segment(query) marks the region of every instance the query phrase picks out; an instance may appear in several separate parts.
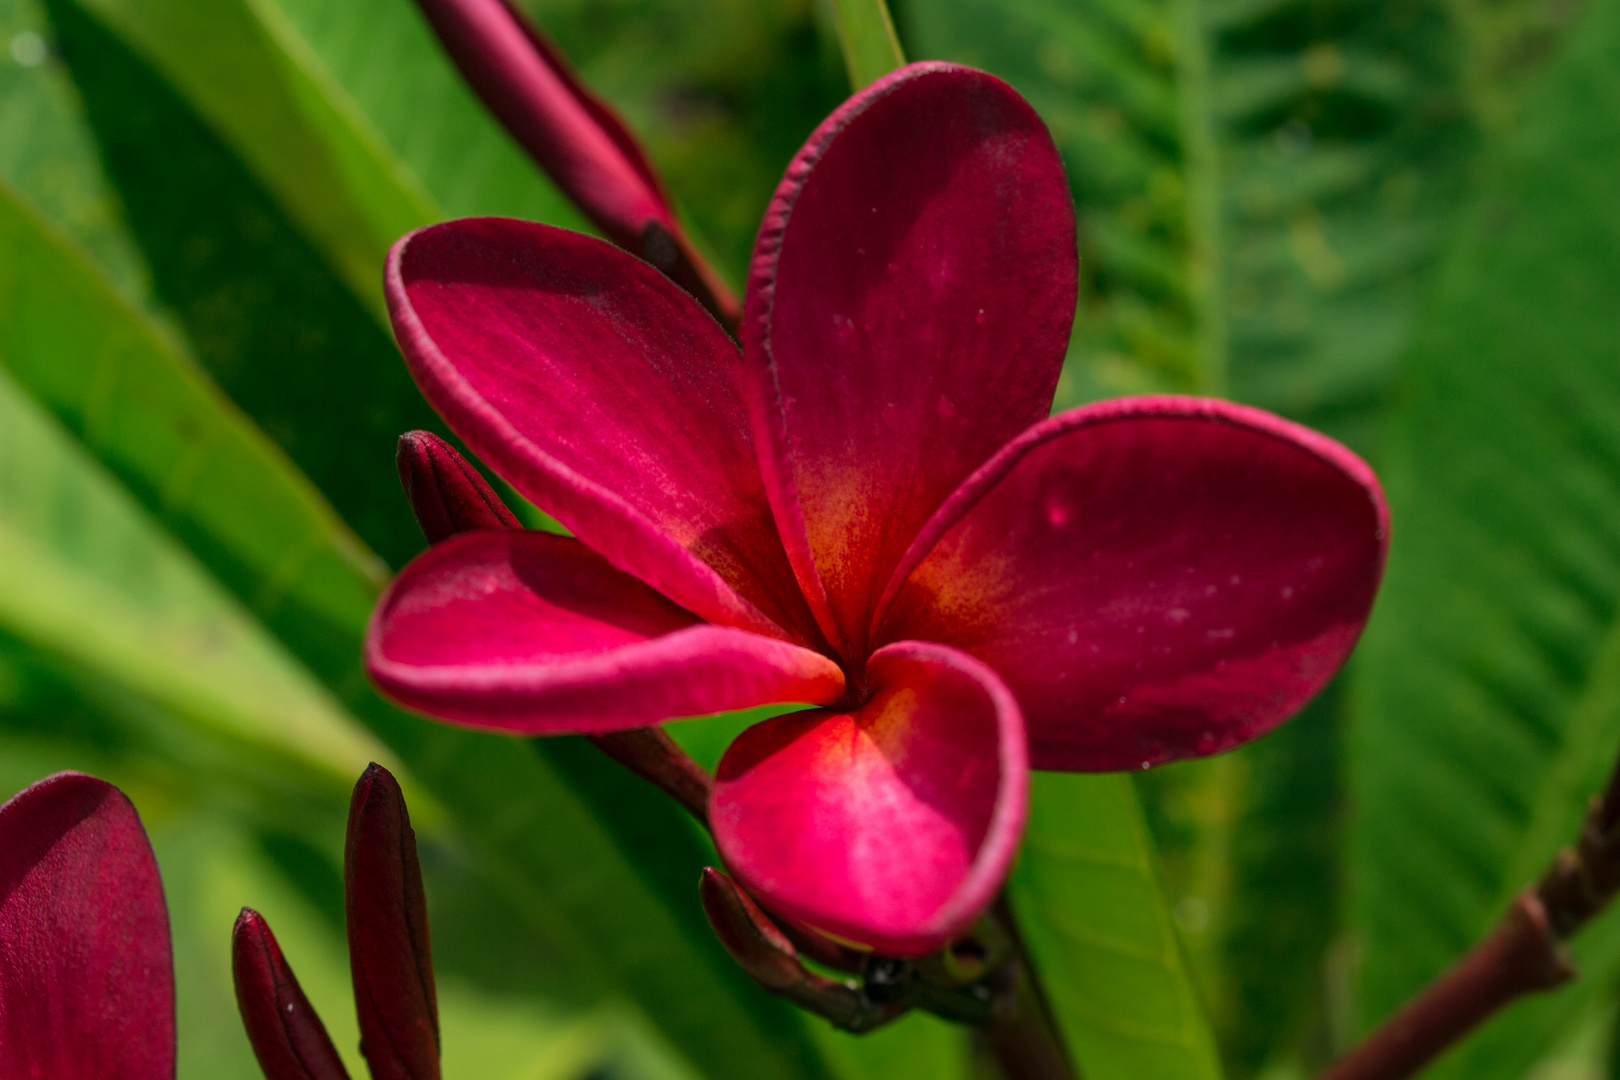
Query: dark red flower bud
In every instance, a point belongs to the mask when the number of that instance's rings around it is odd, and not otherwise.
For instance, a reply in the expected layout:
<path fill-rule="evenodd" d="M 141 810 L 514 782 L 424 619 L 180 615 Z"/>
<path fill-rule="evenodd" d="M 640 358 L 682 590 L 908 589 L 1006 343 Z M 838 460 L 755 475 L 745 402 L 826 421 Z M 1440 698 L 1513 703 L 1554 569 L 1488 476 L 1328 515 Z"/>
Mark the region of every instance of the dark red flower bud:
<path fill-rule="evenodd" d="M 875 1003 L 854 986 L 813 973 L 803 966 L 795 947 L 759 906 L 725 874 L 710 866 L 703 869 L 699 890 L 703 908 L 718 939 L 743 970 L 764 988 L 826 1018 L 836 1026 L 855 1032 L 869 1031 L 903 1014 L 908 1007 L 902 1002 Z"/>
<path fill-rule="evenodd" d="M 718 938 L 738 963 L 752 978 L 766 988 L 781 993 L 803 981 L 808 975 L 794 947 L 756 903 L 725 874 L 713 867 L 705 867 L 702 873 L 699 892 L 704 910 Z"/>
<path fill-rule="evenodd" d="M 396 456 L 396 462 L 402 484 L 418 523 L 429 543 L 437 543 L 457 533 L 478 529 L 522 528 L 521 524 L 477 471 L 445 441 L 427 431 L 412 431 L 400 436 Z"/>
<path fill-rule="evenodd" d="M 641 146 L 615 113 L 580 81 L 558 49 L 529 20 L 503 0 L 417 0 L 420 7 L 464 77 L 498 119 L 567 196 L 611 241 L 657 267 L 707 307 L 729 330 L 734 330 L 741 315 L 736 299 L 692 247 L 680 227 L 663 187 Z"/>
<path fill-rule="evenodd" d="M 414 836 L 404 800 L 394 776 L 373 762 L 359 780 L 352 797 L 345 849 L 346 920 L 353 983 L 361 1035 L 361 1048 L 374 1080 L 439 1080 L 439 1029 L 425 902 Z"/>
<path fill-rule="evenodd" d="M 239 1010 L 256 1057 L 267 1080 L 349 1080 L 346 1070 L 322 1023 L 302 991 L 266 921 L 255 910 L 243 908 L 232 934 L 233 974 Z"/>

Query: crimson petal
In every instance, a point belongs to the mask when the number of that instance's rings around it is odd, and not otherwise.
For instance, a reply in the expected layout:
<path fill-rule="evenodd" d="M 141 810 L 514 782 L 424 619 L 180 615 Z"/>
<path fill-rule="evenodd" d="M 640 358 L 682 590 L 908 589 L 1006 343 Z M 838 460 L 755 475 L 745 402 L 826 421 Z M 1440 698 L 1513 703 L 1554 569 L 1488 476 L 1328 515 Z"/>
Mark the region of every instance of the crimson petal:
<path fill-rule="evenodd" d="M 878 640 L 924 637 L 953 644 L 993 666 L 1017 696 L 1028 724 L 1033 764 L 1039 768 L 1094 771 L 1129 769 L 1216 752 L 1256 737 L 1286 719 L 1325 684 L 1346 658 L 1365 623 L 1382 571 L 1388 536 L 1387 512 L 1377 480 L 1363 461 L 1332 440 L 1258 410 L 1220 402 L 1181 398 L 1136 398 L 1101 403 L 1053 417 L 1017 439 L 956 492 L 920 535 L 889 589 L 894 598 Z"/>
<path fill-rule="evenodd" d="M 175 1065 L 174 994 L 169 926 L 157 864 L 138 815 L 126 797 L 112 785 L 79 773 L 60 773 L 32 785 L 0 807 L 0 1076 L 60 1080 L 173 1080 Z"/>
<path fill-rule="evenodd" d="M 399 575 L 374 611 L 366 648 L 368 669 L 380 689 L 403 705 L 440 718 L 470 725 L 531 733 L 600 732 L 636 727 L 672 718 L 779 702 L 829 702 L 843 695 L 843 675 L 834 663 L 816 652 L 742 630 L 705 624 L 571 538 L 536 532 L 484 531 L 458 535 L 424 552 Z"/>
<path fill-rule="evenodd" d="M 647 264 L 596 239 L 533 223 L 499 219 L 466 219 L 414 231 L 395 244 L 387 265 L 386 286 L 396 337 L 422 392 L 468 446 L 498 473 L 609 561 L 710 621 L 808 641 L 817 634 L 781 547 L 762 486 L 740 387 L 740 355 L 721 329 L 692 299 Z"/>
<path fill-rule="evenodd" d="M 729 867 L 753 894 L 782 915 L 895 955 L 927 955 L 967 929 L 991 901 L 1005 878 L 1022 832 L 1027 796 L 1026 740 L 1017 703 L 992 670 L 947 645 L 907 641 L 877 651 L 868 664 L 872 696 L 854 712 L 819 710 L 779 716 L 751 727 L 728 749 L 719 766 L 709 810 L 716 842 Z"/>
<path fill-rule="evenodd" d="M 1041 120 L 1014 90 L 989 74 L 949 64 L 925 63 L 905 67 L 859 92 L 818 128 L 790 166 L 761 226 L 750 275 L 742 336 L 757 399 L 753 404 L 770 497 L 795 570 L 827 633 L 852 658 L 860 655 L 877 595 L 919 527 L 961 481 L 1012 437 L 1047 414 L 1072 325 L 1078 279 L 1074 216 L 1061 160 Z"/>
<path fill-rule="evenodd" d="M 260 914 L 245 907 L 239 916 L 232 934 L 233 979 L 240 1013 L 257 1061 L 268 1080 L 349 1080 L 345 1067 L 324 1027 L 287 964 L 271 929 Z"/>
<path fill-rule="evenodd" d="M 439 1030 L 425 899 L 413 831 L 404 799 L 394 776 L 375 762 L 363 773 L 352 795 L 345 846 L 345 908 L 352 977 L 361 1036 L 361 1048 L 373 1080 L 439 1080 Z"/>

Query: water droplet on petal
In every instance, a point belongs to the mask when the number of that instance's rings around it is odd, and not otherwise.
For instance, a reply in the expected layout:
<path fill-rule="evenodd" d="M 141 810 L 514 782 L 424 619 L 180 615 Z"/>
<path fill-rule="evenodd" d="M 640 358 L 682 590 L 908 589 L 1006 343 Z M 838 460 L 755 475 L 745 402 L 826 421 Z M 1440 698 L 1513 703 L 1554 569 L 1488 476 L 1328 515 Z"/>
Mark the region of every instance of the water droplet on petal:
<path fill-rule="evenodd" d="M 1054 492 L 1047 495 L 1044 505 L 1045 516 L 1050 526 L 1055 529 L 1063 527 L 1069 519 L 1071 514 L 1071 508 L 1060 493 Z"/>

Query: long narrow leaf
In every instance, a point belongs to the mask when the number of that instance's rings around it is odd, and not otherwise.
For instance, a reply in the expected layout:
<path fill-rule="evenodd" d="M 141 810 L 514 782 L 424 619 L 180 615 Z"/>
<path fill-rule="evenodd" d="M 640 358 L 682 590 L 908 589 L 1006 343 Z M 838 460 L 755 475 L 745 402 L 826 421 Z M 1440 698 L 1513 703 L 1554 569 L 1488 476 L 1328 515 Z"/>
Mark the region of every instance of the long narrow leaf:
<path fill-rule="evenodd" d="M 87 455 L 0 372 L 0 628 L 33 646 L 102 674 L 136 696 L 185 719 L 209 737 L 230 740 L 245 754 L 272 754 L 317 771 L 340 792 L 350 774 L 382 751 L 280 646 Z"/>
<path fill-rule="evenodd" d="M 852 87 L 858 90 L 906 63 L 885 0 L 829 0 L 839 41 Z"/>
<path fill-rule="evenodd" d="M 1352 764 L 1355 789 L 1354 914 L 1365 947 L 1362 1002 L 1367 1023 L 1385 1015 L 1476 939 L 1573 833 L 1583 802 L 1600 785 L 1620 743 L 1620 320 L 1620 204 L 1612 182 L 1620 164 L 1620 4 L 1593 0 L 1557 62 L 1523 104 L 1522 122 L 1493 147 L 1490 180 L 1448 260 L 1423 324 L 1385 467 L 1395 530 L 1388 580 L 1367 640 Z M 1443 1064 L 1437 1074 L 1483 1080 L 1519 1076 L 1592 992 L 1608 987 L 1620 968 L 1620 922 L 1612 912 L 1575 942 L 1584 978 L 1570 988 L 1511 1010 Z"/>
<path fill-rule="evenodd" d="M 1153 848 L 1129 776 L 1035 773 L 1026 842 L 1010 886 L 1013 904 L 1059 1026 L 1080 1071 L 1089 1080 L 1220 1080 L 1220 1064 L 1204 1011 L 1186 965 L 1154 863 Z"/>
<path fill-rule="evenodd" d="M 316 61 L 285 28 L 272 5 L 233 0 L 195 3 L 184 0 L 88 0 L 86 6 L 146 56 L 217 130 L 224 134 L 285 210 L 323 250 L 343 281 L 383 318 L 380 269 L 387 247 L 400 235 L 443 216 L 414 177 L 404 169 Z"/>

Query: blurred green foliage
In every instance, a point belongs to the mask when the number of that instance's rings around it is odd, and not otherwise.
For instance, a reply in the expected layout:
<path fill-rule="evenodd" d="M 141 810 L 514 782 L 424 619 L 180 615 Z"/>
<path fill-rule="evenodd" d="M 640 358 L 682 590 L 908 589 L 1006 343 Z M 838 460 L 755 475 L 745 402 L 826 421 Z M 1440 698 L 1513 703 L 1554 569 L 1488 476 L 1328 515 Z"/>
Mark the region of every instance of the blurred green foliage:
<path fill-rule="evenodd" d="M 346 787 L 371 757 L 400 769 L 422 836 L 450 1077 L 968 1079 L 987 1067 L 962 1032 L 921 1016 L 859 1041 L 796 1013 L 747 982 L 714 943 L 696 903 L 696 873 L 713 849 L 672 806 L 575 739 L 527 742 L 454 731 L 399 714 L 369 691 L 359 670 L 359 634 L 382 581 L 424 546 L 393 480 L 393 439 L 409 427 L 440 428 L 400 365 L 380 309 L 380 260 L 398 232 L 449 216 L 484 212 L 583 225 L 462 86 L 408 0 L 0 0 L 0 792 L 68 766 L 98 773 L 129 790 L 152 830 L 175 920 L 183 1078 L 257 1076 L 230 999 L 226 940 L 239 905 L 264 910 L 351 1065 L 357 1064 L 336 892 Z M 1150 389 L 1222 394 L 1272 409 L 1350 442 L 1386 476 L 1396 525 L 1388 582 L 1361 656 L 1296 722 L 1239 753 L 1126 778 L 1037 778 L 1028 848 L 1010 886 L 1062 1031 L 1089 1080 L 1305 1077 L 1454 958 L 1563 841 L 1620 744 L 1616 615 L 1620 571 L 1620 4 L 1615 0 L 907 0 L 891 5 L 906 56 L 972 62 L 1011 80 L 1043 114 L 1065 158 L 1080 215 L 1083 293 L 1058 405 Z M 849 90 L 838 32 L 877 33 L 853 0 L 523 0 L 590 81 L 644 137 L 696 239 L 736 287 L 766 203 L 792 153 Z M 1434 1075 L 1609 1077 L 1620 923 L 1609 917 L 1581 939 L 1582 984 L 1503 1014 Z M 750 716 L 683 721 L 674 734 L 709 765 Z"/>

